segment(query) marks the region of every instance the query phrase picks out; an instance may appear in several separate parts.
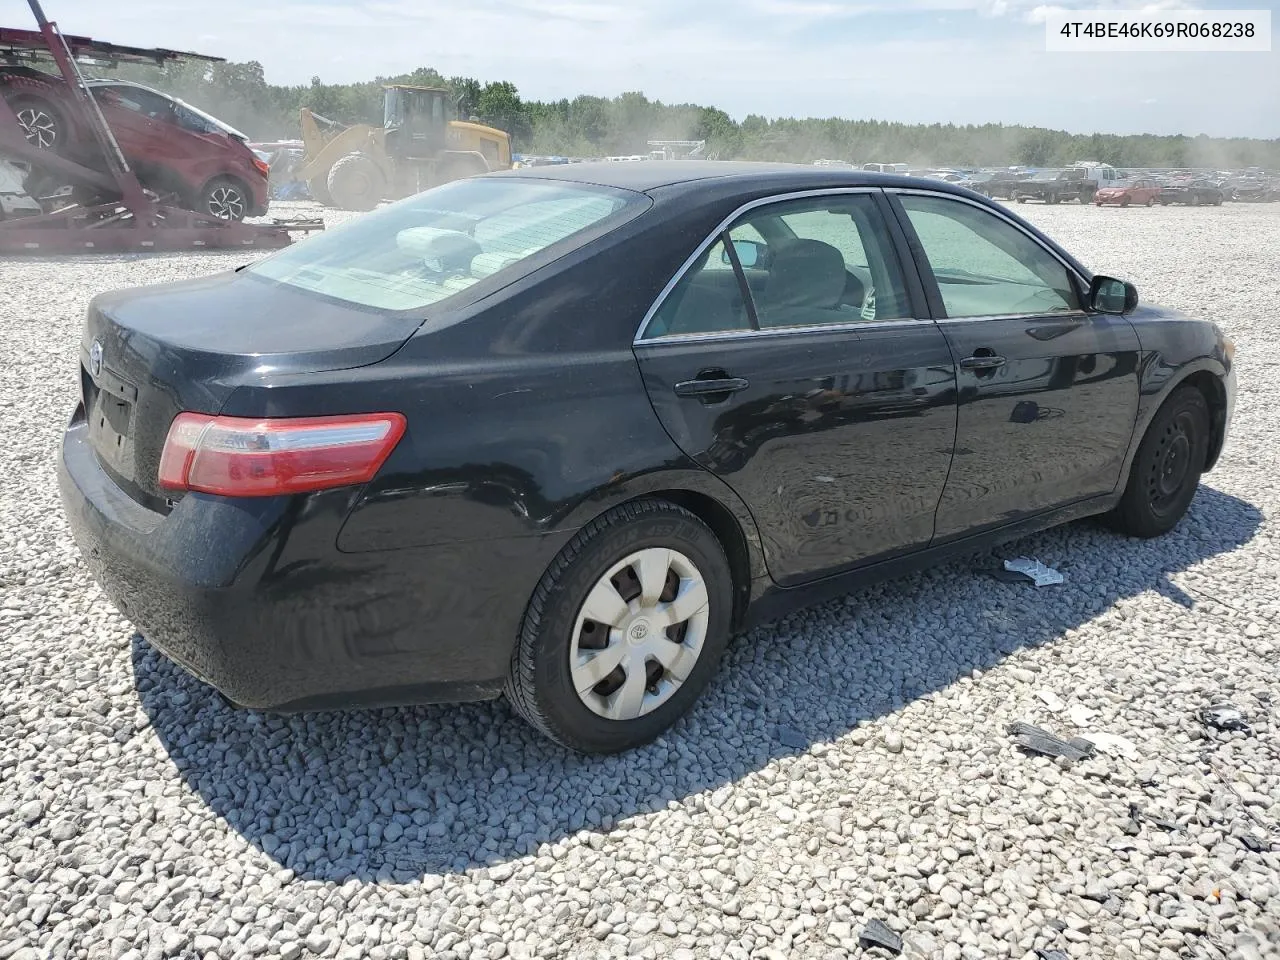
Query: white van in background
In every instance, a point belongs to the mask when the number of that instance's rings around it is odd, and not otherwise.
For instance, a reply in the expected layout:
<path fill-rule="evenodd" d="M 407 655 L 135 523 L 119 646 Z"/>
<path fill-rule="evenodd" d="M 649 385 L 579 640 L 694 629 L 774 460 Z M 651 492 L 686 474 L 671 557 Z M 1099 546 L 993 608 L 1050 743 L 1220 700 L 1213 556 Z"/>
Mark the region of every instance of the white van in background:
<path fill-rule="evenodd" d="M 1082 168 L 1086 170 L 1086 179 L 1093 181 L 1097 187 L 1110 186 L 1116 181 L 1124 179 L 1124 174 L 1108 164 L 1095 161 L 1077 161 L 1072 164 L 1072 168 Z"/>
<path fill-rule="evenodd" d="M 895 174 L 906 174 L 908 171 L 908 164 L 904 163 L 872 163 L 863 163 L 862 168 L 863 171 Z"/>

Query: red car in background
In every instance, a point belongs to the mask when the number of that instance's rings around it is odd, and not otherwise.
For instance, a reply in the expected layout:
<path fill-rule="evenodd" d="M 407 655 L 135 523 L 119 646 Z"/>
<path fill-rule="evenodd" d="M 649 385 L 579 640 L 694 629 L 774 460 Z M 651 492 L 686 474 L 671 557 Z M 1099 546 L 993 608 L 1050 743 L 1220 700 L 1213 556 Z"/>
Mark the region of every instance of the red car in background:
<path fill-rule="evenodd" d="M 1142 204 L 1149 207 L 1159 200 L 1162 188 L 1157 181 L 1150 179 L 1135 179 L 1118 181 L 1109 186 L 1099 188 L 1094 197 L 1094 205 L 1115 204 L 1126 207 L 1132 204 Z"/>
<path fill-rule="evenodd" d="M 264 214 L 268 204 L 268 165 L 249 149 L 245 135 L 197 108 L 141 84 L 118 80 L 90 80 L 85 81 L 129 164 L 145 187 L 161 195 L 174 194 L 181 206 L 231 221 Z M 70 91 L 60 77 L 22 66 L 0 66 L 0 93 L 16 115 L 29 142 L 92 167 L 102 168 L 100 151 L 91 131 L 78 121 L 76 111 L 69 109 Z M 43 195 L 64 185 L 52 180 L 38 184 L 28 183 L 28 192 Z"/>

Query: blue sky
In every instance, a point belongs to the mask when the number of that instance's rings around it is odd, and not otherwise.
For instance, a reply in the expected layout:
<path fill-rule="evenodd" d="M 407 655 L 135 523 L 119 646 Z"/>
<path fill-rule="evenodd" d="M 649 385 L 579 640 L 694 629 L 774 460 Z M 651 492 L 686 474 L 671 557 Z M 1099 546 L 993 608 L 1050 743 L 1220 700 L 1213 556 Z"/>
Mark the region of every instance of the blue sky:
<path fill-rule="evenodd" d="M 1034 124 L 1077 131 L 1179 133 L 1280 138 L 1280 41 L 1270 53 L 1046 54 L 1041 0 L 409 0 L 120 0 L 48 0 L 47 11 L 65 31 L 128 44 L 164 46 L 262 62 L 272 83 L 306 83 L 313 74 L 337 83 L 433 66 L 445 74 L 514 81 L 525 98 L 545 99 L 641 90 L 654 99 L 717 105 L 739 119 L 749 113 L 884 119 L 914 122 L 994 122 Z M 1211 8 L 1272 10 L 1273 32 L 1280 26 L 1280 0 L 1230 0 L 1226 2 L 1059 0 L 1054 6 L 1080 9 Z M 23 26 L 31 18 L 23 0 L 0 0 L 0 23 Z"/>

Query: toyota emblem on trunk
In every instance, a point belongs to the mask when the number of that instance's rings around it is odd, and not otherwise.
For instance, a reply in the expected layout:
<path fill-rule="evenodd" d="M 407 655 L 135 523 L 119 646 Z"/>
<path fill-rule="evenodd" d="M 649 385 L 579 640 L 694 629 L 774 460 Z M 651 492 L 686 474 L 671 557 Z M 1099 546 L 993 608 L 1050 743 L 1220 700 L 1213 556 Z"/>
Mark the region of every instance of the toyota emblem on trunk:
<path fill-rule="evenodd" d="M 96 377 L 101 373 L 103 356 L 103 347 L 101 341 L 96 340 L 92 343 L 89 353 L 89 369 L 92 376 Z"/>

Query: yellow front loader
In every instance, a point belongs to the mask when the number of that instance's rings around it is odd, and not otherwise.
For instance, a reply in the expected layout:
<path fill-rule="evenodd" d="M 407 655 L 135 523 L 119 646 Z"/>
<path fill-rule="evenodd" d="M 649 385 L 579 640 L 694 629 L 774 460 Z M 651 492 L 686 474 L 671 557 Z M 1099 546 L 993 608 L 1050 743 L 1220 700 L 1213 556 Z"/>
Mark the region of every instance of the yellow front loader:
<path fill-rule="evenodd" d="M 307 182 L 313 198 L 326 205 L 360 211 L 373 209 L 381 200 L 395 200 L 453 180 L 512 166 L 511 139 L 506 132 L 480 124 L 453 119 L 448 89 L 395 84 L 385 86 L 383 127 L 361 124 L 346 126 L 320 116 L 304 106 L 299 114 L 306 158 L 296 176 Z"/>

